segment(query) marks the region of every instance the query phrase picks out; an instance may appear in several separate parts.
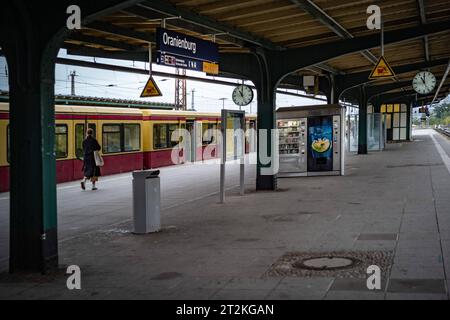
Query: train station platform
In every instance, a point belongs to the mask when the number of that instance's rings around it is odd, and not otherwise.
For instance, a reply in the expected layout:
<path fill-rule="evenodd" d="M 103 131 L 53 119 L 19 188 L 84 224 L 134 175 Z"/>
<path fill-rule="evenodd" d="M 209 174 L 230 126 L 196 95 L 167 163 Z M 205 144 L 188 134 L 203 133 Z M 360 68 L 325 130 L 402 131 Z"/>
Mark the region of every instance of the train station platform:
<path fill-rule="evenodd" d="M 0 275 L 0 299 L 116 299 L 402 299 L 449 299 L 450 275 L 450 140 L 432 130 L 415 130 L 413 142 L 388 144 L 386 150 L 365 155 L 347 155 L 346 175 L 341 177 L 280 178 L 278 192 L 256 192 L 249 187 L 246 196 L 240 196 L 232 184 L 225 204 L 218 204 L 218 196 L 210 186 L 218 184 L 211 178 L 194 179 L 186 167 L 167 168 L 174 171 L 163 190 L 162 232 L 143 236 L 131 235 L 131 181 L 122 177 L 104 178 L 98 193 L 81 192 L 74 183 L 59 192 L 60 226 L 60 261 L 62 265 L 78 265 L 81 269 L 81 290 L 67 290 L 65 273 L 48 276 L 16 278 L 5 273 Z M 353 263 L 353 268 L 314 270 L 296 262 L 313 257 L 345 257 Z M 381 267 L 381 290 L 368 290 L 366 269 L 370 264 Z M 164 200 L 164 192 L 174 188 L 179 190 Z M 82 228 L 76 232 L 70 228 Z"/>

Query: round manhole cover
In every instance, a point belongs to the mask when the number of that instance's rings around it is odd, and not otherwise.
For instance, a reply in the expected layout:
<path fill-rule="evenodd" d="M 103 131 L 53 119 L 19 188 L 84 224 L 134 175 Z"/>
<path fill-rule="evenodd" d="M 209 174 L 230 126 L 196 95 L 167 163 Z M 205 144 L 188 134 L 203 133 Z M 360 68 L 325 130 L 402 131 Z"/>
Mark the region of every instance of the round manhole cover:
<path fill-rule="evenodd" d="M 295 263 L 292 265 L 296 268 L 308 269 L 319 270 L 329 270 L 347 268 L 354 266 L 356 263 L 355 259 L 346 257 L 317 257 L 315 258 L 309 258 Z"/>

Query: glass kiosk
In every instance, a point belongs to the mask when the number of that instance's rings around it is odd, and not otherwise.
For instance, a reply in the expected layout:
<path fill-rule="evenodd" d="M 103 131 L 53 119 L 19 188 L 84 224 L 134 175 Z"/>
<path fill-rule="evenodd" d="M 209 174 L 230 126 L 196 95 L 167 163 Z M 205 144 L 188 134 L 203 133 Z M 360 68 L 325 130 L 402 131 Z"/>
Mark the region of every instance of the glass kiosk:
<path fill-rule="evenodd" d="M 309 176 L 326 175 L 344 175 L 344 147 L 342 142 L 344 141 L 344 123 L 345 107 L 336 104 L 334 105 L 322 105 L 279 108 L 277 111 L 277 127 L 279 131 L 279 177 Z"/>

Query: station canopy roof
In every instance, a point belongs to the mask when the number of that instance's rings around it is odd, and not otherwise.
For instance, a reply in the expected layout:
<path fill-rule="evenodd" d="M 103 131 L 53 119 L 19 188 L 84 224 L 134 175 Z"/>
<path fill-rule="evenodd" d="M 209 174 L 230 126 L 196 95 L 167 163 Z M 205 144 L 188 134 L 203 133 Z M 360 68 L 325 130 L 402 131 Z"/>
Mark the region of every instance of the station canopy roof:
<path fill-rule="evenodd" d="M 365 26 L 369 15 L 366 11 L 369 5 L 376 4 L 380 6 L 384 22 L 385 31 L 421 26 L 425 24 L 450 20 L 450 0 L 389 0 L 377 1 L 361 0 L 357 1 L 341 0 L 172 0 L 151 0 L 147 1 L 130 1 L 131 6 L 89 23 L 79 32 L 73 34 L 65 43 L 68 53 L 136 60 L 145 60 L 149 42 L 154 42 L 156 28 L 161 26 L 162 19 L 166 19 L 166 28 L 208 40 L 215 40 L 221 53 L 248 52 L 250 48 L 258 47 L 279 50 L 326 43 L 342 39 L 355 38 L 374 33 Z M 409 64 L 450 58 L 450 30 L 411 40 L 385 45 L 385 57 L 392 67 Z M 303 69 L 297 74 L 350 74 L 363 71 L 370 72 L 381 53 L 380 46 L 372 49 L 336 57 L 323 63 Z M 376 84 L 397 81 L 411 81 L 417 70 L 406 73 L 399 74 L 392 80 L 377 81 Z M 447 67 L 446 63 L 430 68 L 439 83 Z M 450 82 L 448 78 L 441 91 L 448 95 Z M 412 90 L 411 85 L 397 90 Z"/>

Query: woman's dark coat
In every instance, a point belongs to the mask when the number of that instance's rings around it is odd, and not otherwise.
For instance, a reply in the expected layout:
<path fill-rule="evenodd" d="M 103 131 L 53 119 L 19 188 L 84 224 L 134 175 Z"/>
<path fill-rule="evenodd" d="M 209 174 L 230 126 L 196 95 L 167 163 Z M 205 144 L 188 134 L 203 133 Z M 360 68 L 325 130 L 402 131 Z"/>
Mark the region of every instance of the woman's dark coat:
<path fill-rule="evenodd" d="M 94 151 L 100 151 L 101 148 L 97 140 L 91 136 L 88 136 L 83 142 L 84 159 L 84 163 L 83 167 L 84 175 L 87 178 L 97 177 L 101 175 L 100 168 L 96 165 L 94 155 Z"/>

